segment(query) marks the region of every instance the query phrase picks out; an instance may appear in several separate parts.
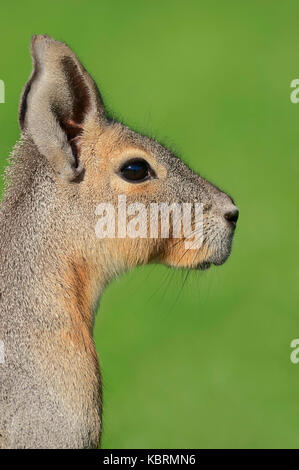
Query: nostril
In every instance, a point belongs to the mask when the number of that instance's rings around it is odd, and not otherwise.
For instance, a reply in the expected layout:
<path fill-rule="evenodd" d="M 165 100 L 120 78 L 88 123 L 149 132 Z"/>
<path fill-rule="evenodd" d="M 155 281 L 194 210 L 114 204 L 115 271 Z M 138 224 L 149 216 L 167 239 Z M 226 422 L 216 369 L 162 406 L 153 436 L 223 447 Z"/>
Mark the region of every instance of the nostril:
<path fill-rule="evenodd" d="M 225 219 L 230 222 L 235 226 L 239 216 L 239 211 L 236 207 L 236 209 L 229 211 L 224 214 Z"/>

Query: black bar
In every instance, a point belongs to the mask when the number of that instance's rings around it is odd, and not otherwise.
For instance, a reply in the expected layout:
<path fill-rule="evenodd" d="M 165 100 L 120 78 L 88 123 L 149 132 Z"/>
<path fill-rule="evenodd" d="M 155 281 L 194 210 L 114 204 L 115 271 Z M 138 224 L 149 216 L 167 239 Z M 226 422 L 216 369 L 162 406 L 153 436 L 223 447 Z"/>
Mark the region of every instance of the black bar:
<path fill-rule="evenodd" d="M 94 469 L 99 466 L 108 467 L 139 468 L 143 466 L 153 467 L 162 465 L 171 466 L 182 466 L 209 468 L 216 465 L 220 467 L 224 465 L 231 467 L 235 465 L 239 467 L 245 464 L 254 465 L 262 463 L 268 465 L 272 463 L 276 465 L 281 464 L 285 465 L 288 460 L 298 459 L 299 455 L 299 449 L 196 449 L 154 449 L 150 450 L 140 449 L 108 450 L 4 450 L 0 451 L 0 461 L 3 466 L 6 461 L 10 463 L 19 459 L 23 464 L 25 461 L 36 460 L 44 464 L 57 463 L 55 462 L 82 465 L 91 464 L 95 465 Z"/>

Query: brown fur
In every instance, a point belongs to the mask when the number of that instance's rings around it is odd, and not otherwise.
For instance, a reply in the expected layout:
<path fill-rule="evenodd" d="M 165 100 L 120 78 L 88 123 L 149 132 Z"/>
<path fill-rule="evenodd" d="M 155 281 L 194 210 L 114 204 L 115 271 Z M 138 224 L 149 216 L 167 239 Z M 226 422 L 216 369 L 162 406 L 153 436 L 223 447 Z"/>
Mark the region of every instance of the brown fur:
<path fill-rule="evenodd" d="M 62 333 L 66 341 L 71 341 L 77 350 L 83 349 L 85 353 L 89 354 L 93 357 L 95 362 L 97 362 L 97 358 L 94 343 L 92 339 L 92 330 L 93 326 L 92 311 L 92 280 L 90 272 L 90 266 L 85 260 L 81 260 L 78 262 L 72 259 L 65 277 L 65 287 L 68 294 L 65 298 L 65 309 L 69 309 L 71 321 L 71 325 L 69 329 Z"/>

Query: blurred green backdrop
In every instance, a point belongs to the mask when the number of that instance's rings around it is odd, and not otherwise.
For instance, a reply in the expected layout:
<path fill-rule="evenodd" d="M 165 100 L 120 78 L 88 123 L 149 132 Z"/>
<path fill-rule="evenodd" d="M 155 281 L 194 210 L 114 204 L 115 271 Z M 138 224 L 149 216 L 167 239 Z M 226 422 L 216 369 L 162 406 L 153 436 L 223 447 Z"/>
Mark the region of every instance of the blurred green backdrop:
<path fill-rule="evenodd" d="M 181 1 L 177 0 L 147 1 L 16 1 L 1 4 L 0 53 L 0 77 L 6 84 L 6 104 L 0 104 L 0 161 L 2 174 L 9 153 L 18 137 L 17 110 L 20 92 L 31 71 L 29 48 L 30 36 L 35 33 L 48 33 L 57 39 L 64 40 L 74 49 L 95 79 L 111 112 L 138 130 L 155 136 L 180 153 L 188 164 L 235 197 L 241 213 L 232 256 L 224 266 L 212 269 L 205 273 L 192 273 L 181 292 L 183 273 L 154 265 L 137 270 L 111 284 L 103 297 L 95 328 L 95 337 L 102 367 L 104 390 L 104 419 L 103 448 L 222 448 L 299 447 L 299 366 L 290 362 L 290 341 L 299 336 L 298 309 L 298 246 L 299 106 L 290 102 L 290 81 L 299 77 L 299 5 L 297 1 Z"/>

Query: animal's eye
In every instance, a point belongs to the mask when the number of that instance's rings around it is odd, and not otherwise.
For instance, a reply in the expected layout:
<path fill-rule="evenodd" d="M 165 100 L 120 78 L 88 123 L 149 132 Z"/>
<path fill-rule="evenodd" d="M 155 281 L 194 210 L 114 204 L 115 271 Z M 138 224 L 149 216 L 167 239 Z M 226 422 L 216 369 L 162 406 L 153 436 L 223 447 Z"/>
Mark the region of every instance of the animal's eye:
<path fill-rule="evenodd" d="M 121 166 L 120 170 L 120 174 L 122 178 L 130 182 L 137 183 L 142 182 L 150 178 L 152 174 L 151 168 L 147 162 L 143 159 L 133 159 L 126 162 Z"/>

